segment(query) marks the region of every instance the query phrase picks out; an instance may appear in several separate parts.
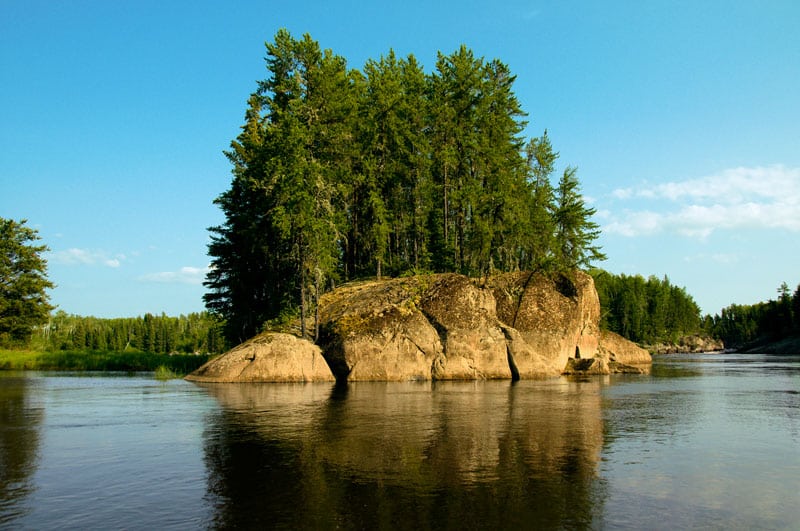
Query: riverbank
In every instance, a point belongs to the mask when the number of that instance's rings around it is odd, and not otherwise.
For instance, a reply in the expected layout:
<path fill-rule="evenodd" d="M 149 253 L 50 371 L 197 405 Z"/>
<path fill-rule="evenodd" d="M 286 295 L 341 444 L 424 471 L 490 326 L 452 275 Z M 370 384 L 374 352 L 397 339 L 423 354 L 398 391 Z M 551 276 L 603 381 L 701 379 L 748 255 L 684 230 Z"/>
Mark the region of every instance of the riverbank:
<path fill-rule="evenodd" d="M 210 359 L 210 355 L 164 354 L 156 354 L 134 351 L 125 352 L 105 351 L 50 351 L 10 350 L 0 349 L 0 370 L 44 370 L 67 371 L 120 371 L 124 372 L 155 371 L 160 368 L 167 369 L 178 375 L 188 374 Z"/>
<path fill-rule="evenodd" d="M 800 336 L 795 335 L 780 340 L 767 342 L 763 341 L 749 344 L 737 350 L 742 353 L 782 354 L 800 354 Z"/>
<path fill-rule="evenodd" d="M 694 335 L 682 338 L 675 343 L 661 343 L 650 345 L 640 345 L 653 355 L 674 354 L 686 354 L 708 352 L 722 352 L 725 348 L 723 341 L 705 336 Z"/>

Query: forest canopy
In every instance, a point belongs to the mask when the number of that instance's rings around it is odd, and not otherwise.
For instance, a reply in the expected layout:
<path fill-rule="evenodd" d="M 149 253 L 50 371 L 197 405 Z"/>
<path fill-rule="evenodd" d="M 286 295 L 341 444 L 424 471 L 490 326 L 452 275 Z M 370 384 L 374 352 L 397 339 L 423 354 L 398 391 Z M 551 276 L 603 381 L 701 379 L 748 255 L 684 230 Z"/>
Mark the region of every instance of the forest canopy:
<path fill-rule="evenodd" d="M 205 307 L 225 320 L 227 340 L 235 343 L 258 333 L 265 322 L 300 315 L 303 336 L 309 331 L 306 322 L 321 292 L 338 282 L 364 277 L 432 272 L 458 272 L 474 277 L 515 270 L 569 271 L 605 258 L 596 243 L 600 229 L 591 219 L 595 211 L 584 204 L 576 169 L 569 167 L 556 179 L 556 153 L 546 133 L 527 140 L 522 137 L 526 116 L 513 90 L 515 77 L 500 60 L 485 60 L 464 46 L 448 55 L 439 52 L 433 71 L 428 74 L 413 55 L 400 59 L 391 51 L 377 59 L 369 59 L 361 70 L 348 68 L 345 58 L 322 48 L 308 34 L 299 39 L 281 29 L 266 46 L 266 77 L 249 98 L 241 131 L 226 154 L 233 166 L 231 186 L 215 200 L 226 218 L 223 224 L 210 228 L 212 266 L 206 280 Z"/>

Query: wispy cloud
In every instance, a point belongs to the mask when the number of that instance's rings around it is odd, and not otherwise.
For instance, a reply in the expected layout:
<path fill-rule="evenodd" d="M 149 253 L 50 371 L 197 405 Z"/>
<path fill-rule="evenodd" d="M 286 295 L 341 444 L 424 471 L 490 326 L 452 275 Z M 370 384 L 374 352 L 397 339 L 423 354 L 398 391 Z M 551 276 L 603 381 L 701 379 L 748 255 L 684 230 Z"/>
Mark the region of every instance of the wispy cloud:
<path fill-rule="evenodd" d="M 192 284 L 197 285 L 203 282 L 210 267 L 205 267 L 201 268 L 189 266 L 185 266 L 176 271 L 170 271 L 147 274 L 139 277 L 140 281 L 148 282 L 165 283 Z"/>
<path fill-rule="evenodd" d="M 95 250 L 75 248 L 71 248 L 64 250 L 51 252 L 47 254 L 48 262 L 71 266 L 78 265 L 90 265 L 88 266 L 100 265 L 113 268 L 118 268 L 126 258 L 125 254 L 118 253 L 113 255 L 101 250 Z"/>
<path fill-rule="evenodd" d="M 726 170 L 717 175 L 641 187 L 618 189 L 611 193 L 612 197 L 620 202 L 631 203 L 638 201 L 646 208 L 639 210 L 628 208 L 608 217 L 604 227 L 605 231 L 631 237 L 666 232 L 672 232 L 690 237 L 705 238 L 718 230 L 753 229 L 782 229 L 800 232 L 800 168 L 789 168 L 779 165 L 767 167 L 743 167 Z"/>

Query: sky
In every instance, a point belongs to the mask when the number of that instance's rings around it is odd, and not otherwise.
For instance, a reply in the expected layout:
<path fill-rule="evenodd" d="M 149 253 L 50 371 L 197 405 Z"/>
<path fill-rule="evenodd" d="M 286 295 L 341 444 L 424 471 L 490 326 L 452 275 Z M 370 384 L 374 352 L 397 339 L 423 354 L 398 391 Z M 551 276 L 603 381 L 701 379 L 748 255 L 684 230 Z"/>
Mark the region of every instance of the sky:
<path fill-rule="evenodd" d="M 213 200 L 230 186 L 231 167 L 223 153 L 240 131 L 248 96 L 266 76 L 264 43 L 285 27 L 297 38 L 305 33 L 358 68 L 392 49 L 401 57 L 412 53 L 430 73 L 440 51 L 448 55 L 464 43 L 479 57 L 502 60 L 517 77 L 514 90 L 529 118 L 525 137 L 539 136 L 546 129 L 559 158 L 559 170 L 576 165 L 583 192 L 603 233 L 598 241 L 609 259 L 597 265 L 613 273 L 665 276 L 692 295 L 704 313 L 714 314 L 732 303 L 750 304 L 776 297 L 782 281 L 793 290 L 800 282 L 800 6 L 795 0 L 548 1 L 338 2 L 334 1 L 0 0 L 0 218 L 27 219 L 46 245 L 51 302 L 67 313 L 108 317 L 202 312 L 203 280 L 209 264 L 207 228 L 224 221 Z"/>

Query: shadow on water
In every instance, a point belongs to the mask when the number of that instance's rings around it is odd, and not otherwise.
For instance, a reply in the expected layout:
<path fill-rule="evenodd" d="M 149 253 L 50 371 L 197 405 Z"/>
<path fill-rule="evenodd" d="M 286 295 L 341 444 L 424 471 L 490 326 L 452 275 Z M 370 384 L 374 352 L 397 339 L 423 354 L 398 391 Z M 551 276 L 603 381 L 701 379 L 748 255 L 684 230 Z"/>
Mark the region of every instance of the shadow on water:
<path fill-rule="evenodd" d="M 202 384 L 224 406 L 208 418 L 204 434 L 209 496 L 216 509 L 215 527 L 341 528 L 345 529 L 586 528 L 601 517 L 605 488 L 597 473 L 603 430 L 599 381 L 577 382 L 560 379 L 545 382 L 387 383 L 353 383 L 344 387 L 331 384 Z"/>
<path fill-rule="evenodd" d="M 44 411 L 33 402 L 31 394 L 32 379 L 11 373 L 0 376 L 0 527 L 23 515 L 27 510 L 25 500 L 33 492 L 32 477 L 36 469 L 40 435 L 40 429 L 44 416 Z"/>

